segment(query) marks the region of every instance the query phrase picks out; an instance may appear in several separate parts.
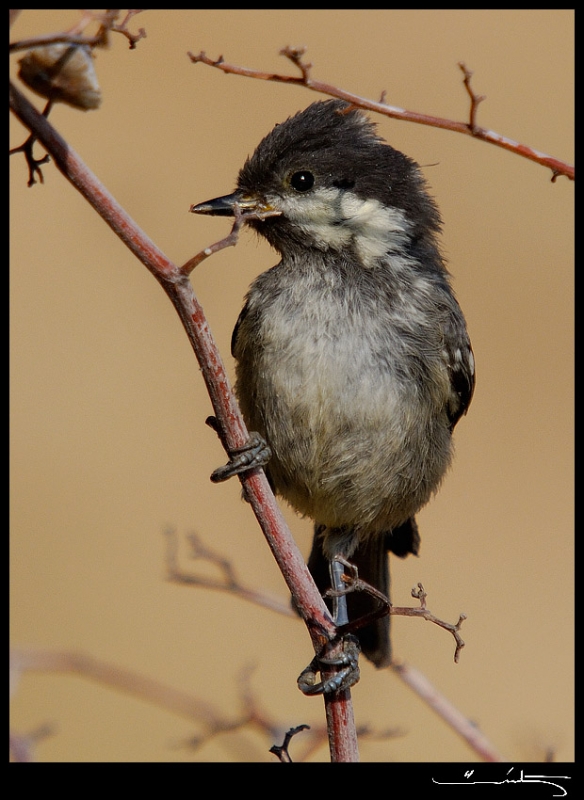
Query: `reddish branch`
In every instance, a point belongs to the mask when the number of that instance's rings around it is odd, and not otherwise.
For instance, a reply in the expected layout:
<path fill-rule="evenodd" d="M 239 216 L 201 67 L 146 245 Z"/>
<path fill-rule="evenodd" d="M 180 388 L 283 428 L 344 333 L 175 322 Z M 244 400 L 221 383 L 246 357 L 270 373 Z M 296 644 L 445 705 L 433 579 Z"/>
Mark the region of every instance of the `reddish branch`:
<path fill-rule="evenodd" d="M 486 97 L 475 95 L 470 85 L 471 73 L 461 61 L 459 65 L 464 75 L 464 84 L 471 101 L 470 107 L 469 122 L 462 122 L 419 113 L 388 105 L 385 101 L 386 92 L 382 93 L 380 101 L 373 101 L 326 83 L 311 78 L 311 64 L 302 60 L 307 48 L 300 47 L 285 47 L 279 53 L 291 61 L 300 71 L 300 76 L 283 75 L 278 73 L 268 73 L 226 63 L 221 55 L 217 60 L 210 59 L 202 50 L 198 55 L 188 54 L 193 63 L 203 63 L 227 73 L 263 80 L 300 85 L 317 92 L 347 101 L 360 108 L 376 112 L 389 117 L 448 130 L 472 136 L 508 150 L 543 165 L 552 171 L 552 182 L 561 174 L 574 181 L 575 171 L 573 166 L 487 129 L 477 126 L 476 121 L 476 112 L 479 104 Z"/>
<path fill-rule="evenodd" d="M 197 358 L 227 447 L 231 451 L 244 445 L 249 436 L 233 395 L 220 354 L 212 338 L 207 321 L 186 273 L 170 261 L 142 231 L 51 125 L 11 83 L 10 88 L 10 107 L 15 115 L 35 136 L 54 160 L 58 168 L 158 281 L 175 307 Z M 335 639 L 336 628 L 283 518 L 263 471 L 258 469 L 240 476 L 244 491 L 311 636 L 315 652 L 319 652 Z M 350 692 L 340 692 L 325 697 L 331 756 L 334 761 L 354 761 L 359 759 Z M 208 254 L 204 250 L 201 259 Z"/>

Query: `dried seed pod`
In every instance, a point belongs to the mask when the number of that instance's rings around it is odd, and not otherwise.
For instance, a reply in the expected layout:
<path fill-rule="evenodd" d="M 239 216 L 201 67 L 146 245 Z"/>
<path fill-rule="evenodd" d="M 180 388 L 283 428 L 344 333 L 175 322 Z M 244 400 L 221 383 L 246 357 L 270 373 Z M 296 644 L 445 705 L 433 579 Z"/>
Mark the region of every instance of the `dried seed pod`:
<path fill-rule="evenodd" d="M 80 109 L 85 110 L 98 108 L 101 102 L 101 92 L 95 72 L 92 54 L 87 46 L 62 43 L 33 48 L 20 60 L 19 77 L 35 92 L 55 102 L 63 102 Z"/>

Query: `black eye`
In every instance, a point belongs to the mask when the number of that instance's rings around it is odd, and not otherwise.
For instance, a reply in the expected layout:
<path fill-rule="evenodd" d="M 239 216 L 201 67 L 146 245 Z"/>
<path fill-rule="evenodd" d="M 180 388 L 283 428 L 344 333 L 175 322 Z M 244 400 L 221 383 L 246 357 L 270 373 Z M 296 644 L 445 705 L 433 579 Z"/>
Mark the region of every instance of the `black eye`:
<path fill-rule="evenodd" d="M 291 186 L 298 192 L 304 192 L 308 191 L 313 187 L 315 180 L 314 175 L 309 171 L 304 170 L 295 173 L 291 176 L 290 181 Z"/>

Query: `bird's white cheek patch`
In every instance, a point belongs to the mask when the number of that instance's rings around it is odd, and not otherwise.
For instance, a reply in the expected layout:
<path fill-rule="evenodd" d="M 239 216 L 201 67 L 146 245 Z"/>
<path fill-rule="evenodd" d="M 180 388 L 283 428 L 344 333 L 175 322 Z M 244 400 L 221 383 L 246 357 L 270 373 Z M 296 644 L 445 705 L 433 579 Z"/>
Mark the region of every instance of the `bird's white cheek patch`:
<path fill-rule="evenodd" d="M 353 233 L 343 225 L 340 210 L 340 190 L 333 188 L 321 189 L 311 193 L 288 198 L 281 205 L 284 215 L 307 234 L 319 248 L 339 250 L 349 245 Z"/>
<path fill-rule="evenodd" d="M 388 253 L 399 251 L 407 244 L 411 227 L 402 210 L 386 207 L 375 199 L 363 199 L 350 192 L 346 192 L 336 188 L 329 188 L 280 200 L 278 206 L 287 218 L 305 232 L 318 248 L 340 250 L 353 245 L 362 264 L 366 269 L 375 266 L 376 262 Z"/>
<path fill-rule="evenodd" d="M 344 227 L 348 227 L 352 232 L 352 238 L 362 263 L 367 268 L 375 266 L 376 261 L 388 253 L 401 250 L 408 242 L 411 227 L 402 210 L 385 206 L 375 199 L 364 200 L 351 193 L 346 193 L 341 200 L 341 210 L 344 220 Z"/>

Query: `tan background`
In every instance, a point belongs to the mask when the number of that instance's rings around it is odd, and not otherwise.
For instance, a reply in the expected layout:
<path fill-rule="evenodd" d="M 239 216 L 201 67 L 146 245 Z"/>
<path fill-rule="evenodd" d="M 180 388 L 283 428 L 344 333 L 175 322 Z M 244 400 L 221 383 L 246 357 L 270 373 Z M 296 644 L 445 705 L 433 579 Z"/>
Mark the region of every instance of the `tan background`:
<path fill-rule="evenodd" d="M 225 456 L 203 419 L 212 411 L 194 358 L 174 311 L 156 283 L 51 164 L 44 168 L 45 185 L 27 189 L 24 160 L 11 158 L 11 372 L 12 428 L 11 632 L 13 644 L 78 650 L 212 701 L 225 715 L 239 712 L 238 677 L 245 666 L 255 665 L 252 684 L 265 709 L 285 725 L 321 722 L 322 701 L 304 699 L 295 687 L 296 675 L 310 658 L 310 643 L 301 624 L 217 593 L 175 586 L 165 581 L 163 529 L 172 524 L 182 534 L 192 530 L 233 558 L 246 582 L 285 598 L 286 590 L 236 482 L 214 488 L 207 477 Z M 559 761 L 573 759 L 573 296 L 573 185 L 524 158 L 450 132 L 379 118 L 381 133 L 423 165 L 445 220 L 444 246 L 475 349 L 479 382 L 470 412 L 457 429 L 457 459 L 438 497 L 420 514 L 422 557 L 392 563 L 394 602 L 408 605 L 410 587 L 422 580 L 433 612 L 453 621 L 464 611 L 466 648 L 455 666 L 449 634 L 413 619 L 394 622 L 395 654 L 417 667 L 512 760 L 541 760 L 549 747 Z M 189 205 L 232 190 L 243 161 L 272 126 L 318 98 L 305 89 L 228 76 L 188 60 L 188 50 L 267 70 L 292 71 L 277 51 L 286 44 L 308 44 L 315 77 L 375 99 L 385 88 L 389 104 L 463 120 L 469 108 L 456 63 L 462 59 L 475 71 L 474 88 L 487 96 L 478 123 L 564 160 L 573 160 L 573 13 L 565 11 L 152 11 L 135 19 L 149 34 L 133 52 L 119 35 L 96 62 L 105 101 L 97 113 L 57 107 L 50 118 L 138 223 L 170 257 L 180 263 L 228 231 L 227 222 L 189 216 Z M 198 729 L 185 719 L 80 678 L 32 675 L 25 677 L 13 702 L 13 728 L 23 734 L 51 722 L 57 731 L 37 748 L 40 760 L 272 760 L 269 737 L 218 737 L 194 754 L 183 745 Z M 360 743 L 362 760 L 475 761 L 476 755 L 390 672 L 375 672 L 367 663 L 353 697 L 358 723 L 400 729 L 400 738 Z M 238 245 L 200 266 L 192 280 L 231 372 L 229 338 L 249 282 L 277 259 L 267 246 L 246 233 Z M 23 12 L 13 29 L 13 39 L 61 30 L 76 21 L 74 12 Z M 302 552 L 309 549 L 310 523 L 285 510 Z M 13 122 L 12 147 L 25 138 L 20 124 Z M 326 746 L 314 758 L 327 760 Z"/>

